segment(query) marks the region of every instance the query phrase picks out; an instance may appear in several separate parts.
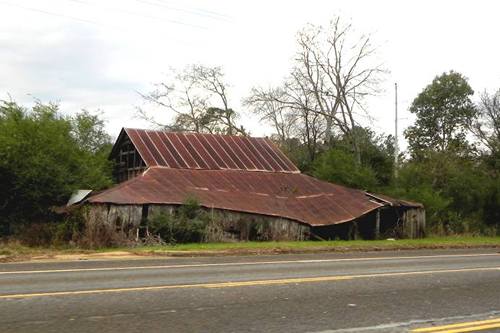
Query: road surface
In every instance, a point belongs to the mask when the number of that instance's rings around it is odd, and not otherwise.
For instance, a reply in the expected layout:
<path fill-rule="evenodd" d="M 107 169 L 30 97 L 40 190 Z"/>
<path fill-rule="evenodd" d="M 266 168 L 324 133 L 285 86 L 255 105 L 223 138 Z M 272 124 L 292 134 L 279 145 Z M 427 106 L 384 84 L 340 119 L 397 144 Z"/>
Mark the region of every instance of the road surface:
<path fill-rule="evenodd" d="M 446 251 L 418 251 L 230 257 L 145 259 L 135 260 L 20 263 L 0 264 L 0 332 L 292 332 L 431 332 L 437 330 L 426 327 L 439 326 L 441 332 L 470 332 L 481 328 L 500 331 L 500 255 L 497 250 L 450 250 Z"/>

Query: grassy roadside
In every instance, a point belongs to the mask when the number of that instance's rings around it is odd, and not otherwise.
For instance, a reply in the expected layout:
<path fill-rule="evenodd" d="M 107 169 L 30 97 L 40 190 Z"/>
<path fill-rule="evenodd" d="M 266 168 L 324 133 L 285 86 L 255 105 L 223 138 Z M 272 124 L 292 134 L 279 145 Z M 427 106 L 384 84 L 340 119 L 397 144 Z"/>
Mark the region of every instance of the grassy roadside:
<path fill-rule="evenodd" d="M 52 259 L 71 260 L 101 259 L 108 258 L 129 258 L 141 256 L 203 256 L 226 255 L 244 255 L 290 253 L 339 252 L 370 251 L 397 250 L 440 249 L 491 248 L 500 248 L 500 237 L 473 237 L 458 236 L 434 238 L 397 240 L 357 241 L 332 241 L 262 242 L 218 243 L 197 243 L 159 246 L 141 246 L 130 248 L 104 248 L 92 250 L 77 248 L 35 248 L 23 246 L 16 243 L 0 244 L 0 262 Z"/>
<path fill-rule="evenodd" d="M 229 243 L 207 243 L 185 244 L 158 246 L 145 246 L 132 249 L 136 253 L 186 255 L 202 253 L 211 254 L 243 254 L 287 253 L 328 252 L 369 251 L 393 250 L 431 249 L 464 248 L 500 247 L 500 237 L 458 237 L 448 237 L 417 239 L 365 241 L 366 240 L 350 241 L 321 241 L 271 242 L 251 242 Z"/>

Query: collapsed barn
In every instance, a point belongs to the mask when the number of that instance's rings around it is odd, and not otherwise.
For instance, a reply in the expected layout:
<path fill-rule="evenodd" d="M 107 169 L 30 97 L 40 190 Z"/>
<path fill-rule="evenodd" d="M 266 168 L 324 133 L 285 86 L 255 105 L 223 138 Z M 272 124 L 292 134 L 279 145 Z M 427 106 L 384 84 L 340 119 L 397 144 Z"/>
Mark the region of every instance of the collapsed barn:
<path fill-rule="evenodd" d="M 424 237 L 425 211 L 421 204 L 404 201 L 324 182 L 304 174 L 267 138 L 262 138 L 131 129 L 123 128 L 112 150 L 110 158 L 116 162 L 114 175 L 119 184 L 100 193 L 94 193 L 79 203 L 88 207 L 87 223 L 96 224 L 103 223 L 128 233 L 136 235 L 147 226 L 148 218 L 158 213 L 171 214 L 189 198 L 195 198 L 199 204 L 213 216 L 207 229 L 206 241 L 248 240 L 365 239 L 375 239 L 385 237 Z"/>

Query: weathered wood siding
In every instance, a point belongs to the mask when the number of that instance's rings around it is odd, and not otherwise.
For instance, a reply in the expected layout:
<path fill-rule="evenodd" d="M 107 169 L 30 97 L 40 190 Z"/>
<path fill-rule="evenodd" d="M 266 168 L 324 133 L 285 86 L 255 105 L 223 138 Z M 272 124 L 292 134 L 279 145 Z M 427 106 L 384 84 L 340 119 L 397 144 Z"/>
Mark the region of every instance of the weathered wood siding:
<path fill-rule="evenodd" d="M 261 240 L 286 241 L 305 240 L 310 238 L 310 227 L 285 218 L 267 216 L 220 210 L 214 210 L 209 212 L 214 215 L 207 229 L 207 241 L 213 242 L 222 241 L 238 241 Z"/>
<path fill-rule="evenodd" d="M 210 215 L 210 222 L 208 223 L 205 241 L 210 242 L 237 241 L 260 240 L 302 240 L 309 239 L 309 233 L 310 227 L 284 218 L 244 213 L 218 209 L 204 209 Z M 152 216 L 159 213 L 172 214 L 177 207 L 169 205 L 149 205 L 148 216 Z"/>
<path fill-rule="evenodd" d="M 288 241 L 299 240 L 307 240 L 311 238 L 311 227 L 288 219 L 283 218 L 216 209 L 205 209 L 210 216 L 210 220 L 207 226 L 205 241 L 210 242 L 263 240 Z M 377 218 L 381 216 L 375 212 L 368 214 L 357 220 L 336 225 L 313 228 L 317 239 L 355 239 L 359 238 L 368 239 L 375 239 L 382 233 L 384 237 L 393 236 L 404 238 L 418 238 L 425 237 L 425 210 L 421 208 L 408 208 L 388 215 L 384 214 L 378 224 L 384 226 L 383 230 L 377 229 Z M 90 226 L 101 223 L 124 233 L 133 238 L 140 234 L 136 231 L 142 226 L 145 227 L 144 219 L 159 214 L 173 214 L 179 206 L 173 205 L 125 205 L 93 204 L 88 206 L 86 221 Z"/>
<path fill-rule="evenodd" d="M 403 233 L 405 238 L 421 238 L 425 237 L 425 223 L 426 225 L 425 209 L 421 208 L 409 208 L 404 211 L 402 215 L 403 229 Z"/>
<path fill-rule="evenodd" d="M 86 225 L 91 226 L 99 224 L 104 224 L 110 227 L 126 231 L 135 229 L 140 225 L 142 216 L 142 205 L 119 205 L 98 204 L 88 205 L 85 213 Z"/>
<path fill-rule="evenodd" d="M 267 216 L 255 214 L 251 214 L 215 209 L 206 209 L 210 217 L 205 238 L 206 242 L 229 241 L 270 240 L 304 240 L 309 239 L 309 235 L 310 227 L 285 218 Z M 141 222 L 145 216 L 151 217 L 157 214 L 172 214 L 179 207 L 174 205 L 120 205 L 95 204 L 89 205 L 86 215 L 87 224 L 91 226 L 101 223 L 114 228 L 118 231 L 123 231 L 133 237 L 137 234 L 136 230 L 141 226 Z"/>

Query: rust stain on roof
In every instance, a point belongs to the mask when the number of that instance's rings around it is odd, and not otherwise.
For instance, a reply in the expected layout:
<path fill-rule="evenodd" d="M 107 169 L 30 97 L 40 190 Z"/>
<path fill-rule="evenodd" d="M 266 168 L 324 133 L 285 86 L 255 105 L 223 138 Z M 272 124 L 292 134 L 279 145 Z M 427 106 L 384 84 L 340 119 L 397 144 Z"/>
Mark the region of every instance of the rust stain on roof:
<path fill-rule="evenodd" d="M 87 202 L 98 204 L 181 204 L 190 196 L 195 196 L 203 207 L 213 208 L 286 218 L 313 226 L 331 225 L 351 221 L 382 206 L 399 206 L 422 207 L 421 204 L 395 199 L 385 196 L 348 188 L 325 182 L 300 173 L 298 169 L 269 139 L 234 136 L 132 129 L 124 128 L 116 142 L 128 137 L 148 168 L 140 175 L 87 199 Z M 116 153 L 117 143 L 111 155 Z"/>
<path fill-rule="evenodd" d="M 177 169 L 208 170 L 237 170 L 294 173 L 300 172 L 294 164 L 267 138 L 260 138 L 236 136 L 193 133 L 171 132 L 125 128 L 120 136 L 124 133 L 128 136 L 144 161 L 147 167 L 159 166 Z"/>
<path fill-rule="evenodd" d="M 424 208 L 423 204 L 421 203 L 406 200 L 400 199 L 396 199 L 383 194 L 381 194 L 367 193 L 367 195 L 377 200 L 388 203 L 392 206 L 399 206 L 413 208 Z"/>
<path fill-rule="evenodd" d="M 243 170 L 196 170 L 155 166 L 150 168 L 143 174 L 87 199 L 91 203 L 136 204 L 182 204 L 188 196 L 195 196 L 203 207 L 214 208 L 287 218 L 313 226 L 330 225 L 350 221 L 386 204 L 373 201 L 362 191 L 331 184 L 297 172 L 255 172 Z"/>

